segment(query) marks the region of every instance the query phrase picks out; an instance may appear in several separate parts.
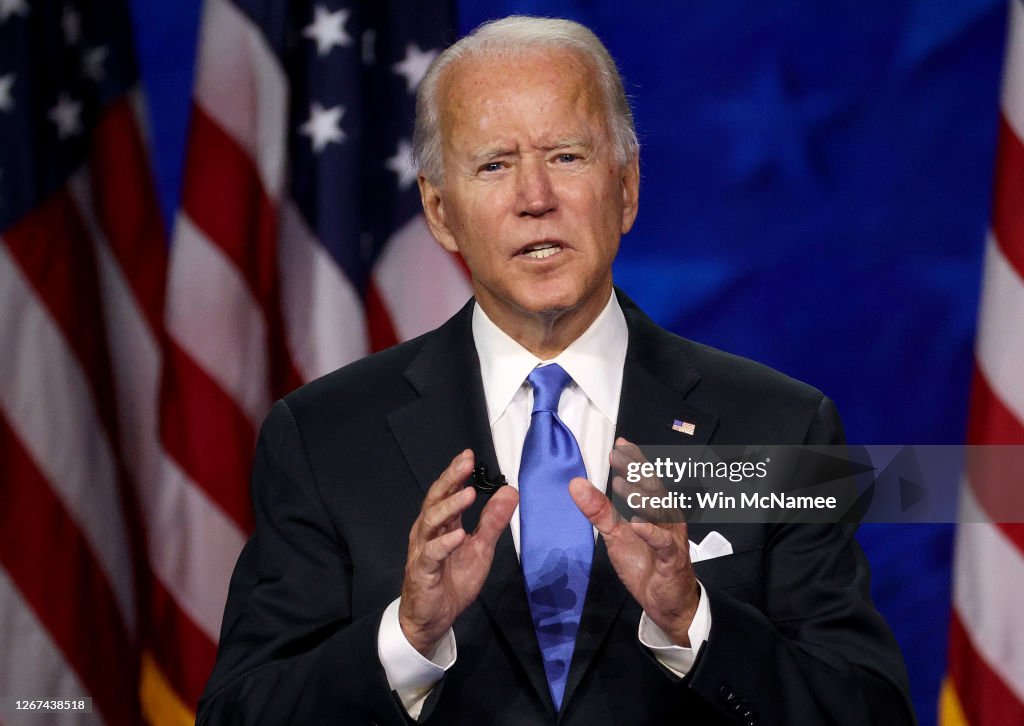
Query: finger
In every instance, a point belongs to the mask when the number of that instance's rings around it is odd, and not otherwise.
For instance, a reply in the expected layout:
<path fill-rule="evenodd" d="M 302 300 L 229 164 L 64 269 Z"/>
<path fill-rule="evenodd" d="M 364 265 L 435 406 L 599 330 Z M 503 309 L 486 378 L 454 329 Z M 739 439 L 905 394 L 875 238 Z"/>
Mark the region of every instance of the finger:
<path fill-rule="evenodd" d="M 615 446 L 624 452 L 640 461 L 646 461 L 638 445 L 621 436 L 618 436 L 615 441 Z"/>
<path fill-rule="evenodd" d="M 654 476 L 641 476 L 642 467 L 650 463 L 637 446 L 620 437 L 612 451 L 609 458 L 612 469 L 615 473 L 624 477 L 635 487 L 647 494 L 656 495 L 661 494 L 666 491 L 661 480 Z"/>
<path fill-rule="evenodd" d="M 420 527 L 421 535 L 425 538 L 433 537 L 440 530 L 449 528 L 460 518 L 462 513 L 472 504 L 476 495 L 475 489 L 468 487 L 453 494 L 442 500 L 425 507 L 420 516 Z"/>
<path fill-rule="evenodd" d="M 449 498 L 463 491 L 473 464 L 473 453 L 469 448 L 454 457 L 454 458 L 429 489 L 421 507 L 421 511 L 416 524 L 410 534 L 410 539 L 417 535 L 424 538 L 434 536 L 439 528 L 450 529 L 453 524 L 457 525 L 456 518 L 473 500 L 459 499 L 447 505 L 447 510 L 442 509 L 440 513 L 435 511 L 429 515 L 437 506 Z M 441 516 L 447 511 L 447 516 Z"/>
<path fill-rule="evenodd" d="M 659 526 L 653 523 L 634 517 L 631 521 L 631 526 L 635 534 L 646 544 L 651 548 L 657 558 L 661 560 L 674 560 L 681 552 L 679 539 L 675 535 L 671 527 Z M 686 551 L 688 554 L 688 542 Z"/>
<path fill-rule="evenodd" d="M 652 492 L 636 484 L 628 482 L 620 476 L 613 476 L 611 485 L 613 491 L 618 498 L 627 508 L 629 513 L 636 514 L 646 520 L 662 523 L 680 522 L 683 518 L 683 513 L 678 506 L 666 506 L 664 497 L 668 492 L 664 490 Z"/>
<path fill-rule="evenodd" d="M 612 489 L 615 494 L 624 500 L 628 500 L 629 494 L 636 493 L 645 496 L 651 495 L 647 490 L 638 483 L 628 482 L 625 478 L 620 475 L 615 475 L 612 479 Z"/>
<path fill-rule="evenodd" d="M 611 451 L 609 459 L 612 469 L 617 473 L 624 476 L 629 473 L 630 465 L 640 463 L 626 454 L 617 444 Z"/>
<path fill-rule="evenodd" d="M 620 475 L 616 475 L 612 477 L 611 485 L 612 491 L 628 508 L 632 512 L 638 513 L 646 517 L 648 513 L 647 501 L 643 498 L 647 496 L 647 492 L 637 484 L 629 482 Z"/>
<path fill-rule="evenodd" d="M 430 574 L 438 572 L 443 567 L 445 560 L 466 540 L 466 532 L 460 528 L 429 540 L 422 550 L 419 562 L 423 570 Z"/>
<path fill-rule="evenodd" d="M 648 461 L 639 446 L 622 437 L 618 437 L 614 443 L 613 451 L 618 453 L 626 462 L 647 463 Z"/>
<path fill-rule="evenodd" d="M 608 498 L 594 487 L 587 479 L 576 477 L 569 483 L 569 491 L 576 505 L 588 520 L 604 535 L 609 535 L 622 520 L 617 513 Z"/>
<path fill-rule="evenodd" d="M 493 549 L 498 539 L 511 520 L 519 501 L 518 491 L 511 487 L 506 486 L 498 489 L 483 508 L 478 526 L 473 539 L 478 539 L 489 548 Z"/>
<path fill-rule="evenodd" d="M 472 470 L 474 456 L 472 450 L 466 449 L 454 457 L 450 463 L 428 490 L 424 503 L 424 508 L 431 504 L 447 497 L 464 486 Z"/>

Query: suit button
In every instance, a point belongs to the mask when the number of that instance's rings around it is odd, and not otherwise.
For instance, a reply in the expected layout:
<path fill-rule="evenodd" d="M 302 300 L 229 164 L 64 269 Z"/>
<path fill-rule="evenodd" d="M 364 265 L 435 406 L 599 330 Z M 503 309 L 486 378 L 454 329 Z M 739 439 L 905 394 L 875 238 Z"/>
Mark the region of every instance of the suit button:
<path fill-rule="evenodd" d="M 738 700 L 736 695 L 728 686 L 724 685 L 719 688 L 719 694 L 722 699 L 730 703 Z"/>

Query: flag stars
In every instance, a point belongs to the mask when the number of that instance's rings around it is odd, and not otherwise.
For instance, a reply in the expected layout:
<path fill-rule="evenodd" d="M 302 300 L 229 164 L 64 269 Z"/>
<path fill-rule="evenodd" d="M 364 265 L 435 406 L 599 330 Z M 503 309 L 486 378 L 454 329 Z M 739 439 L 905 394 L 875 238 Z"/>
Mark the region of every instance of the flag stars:
<path fill-rule="evenodd" d="M 415 91 L 431 63 L 437 54 L 437 50 L 420 50 L 416 44 L 407 44 L 405 57 L 401 62 L 394 65 L 392 69 L 395 73 L 401 75 L 405 78 L 408 92 L 411 93 Z"/>
<path fill-rule="evenodd" d="M 14 106 L 14 100 L 12 94 L 12 88 L 16 76 L 13 72 L 0 77 L 0 111 L 9 112 L 13 110 Z"/>
<path fill-rule="evenodd" d="M 104 64 L 109 54 L 109 46 L 100 46 L 88 50 L 84 53 L 82 71 L 84 76 L 97 83 L 101 82 L 105 78 L 106 74 Z"/>
<path fill-rule="evenodd" d="M 77 45 L 81 37 L 81 17 L 72 7 L 65 7 L 62 16 L 61 23 L 65 39 L 68 45 Z"/>
<path fill-rule="evenodd" d="M 314 10 L 314 21 L 303 30 L 303 35 L 316 41 L 318 57 L 327 55 L 334 46 L 347 46 L 352 42 L 351 37 L 346 33 L 344 26 L 348 19 L 350 11 L 346 10 L 339 10 L 332 13 L 322 4 L 318 4 Z"/>
<path fill-rule="evenodd" d="M 386 161 L 386 167 L 397 175 L 397 181 L 399 189 L 403 191 L 416 181 L 417 175 L 413 158 L 411 143 L 405 139 L 399 139 L 397 153 Z"/>
<path fill-rule="evenodd" d="M 18 15 L 24 17 L 28 16 L 29 10 L 25 0 L 0 0 L 0 22 L 6 21 L 13 15 Z"/>
<path fill-rule="evenodd" d="M 811 141 L 822 126 L 841 110 L 835 97 L 793 87 L 786 79 L 784 70 L 778 62 L 765 62 L 750 74 L 747 87 L 737 97 L 722 100 L 711 106 L 711 112 L 724 127 L 730 130 L 735 139 L 730 146 L 728 166 L 736 181 L 744 182 L 762 173 L 779 173 L 796 182 L 817 186 L 823 181 L 811 153 Z"/>
<path fill-rule="evenodd" d="M 48 111 L 48 118 L 56 125 L 59 139 L 63 140 L 82 133 L 82 122 L 81 118 L 82 108 L 82 103 L 71 99 L 66 93 L 61 93 L 55 106 Z"/>
<path fill-rule="evenodd" d="M 330 143 L 340 143 L 346 136 L 340 127 L 340 122 L 345 110 L 343 106 L 337 106 L 327 109 L 317 102 L 313 102 L 310 107 L 310 118 L 300 127 L 299 132 L 311 138 L 314 152 L 319 153 Z"/>

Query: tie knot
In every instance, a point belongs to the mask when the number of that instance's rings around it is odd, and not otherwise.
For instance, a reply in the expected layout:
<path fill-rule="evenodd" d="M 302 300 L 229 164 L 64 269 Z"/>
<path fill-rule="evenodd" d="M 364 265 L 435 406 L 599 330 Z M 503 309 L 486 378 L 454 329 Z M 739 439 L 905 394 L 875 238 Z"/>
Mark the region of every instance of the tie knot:
<path fill-rule="evenodd" d="M 557 364 L 551 364 L 546 366 L 537 367 L 530 373 L 527 379 L 532 386 L 534 395 L 533 412 L 546 411 L 557 413 L 558 403 L 562 392 L 567 385 L 572 380 L 568 373 Z"/>

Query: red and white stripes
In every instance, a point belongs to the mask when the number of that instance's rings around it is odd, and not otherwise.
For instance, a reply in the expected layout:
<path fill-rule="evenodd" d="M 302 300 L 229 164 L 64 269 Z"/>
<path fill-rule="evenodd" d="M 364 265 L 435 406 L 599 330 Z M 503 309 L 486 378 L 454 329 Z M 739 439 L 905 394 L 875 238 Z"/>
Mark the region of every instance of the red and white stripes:
<path fill-rule="evenodd" d="M 260 419 L 282 387 L 281 371 L 290 369 L 290 361 L 272 360 L 271 347 L 281 344 L 276 265 L 276 201 L 282 179 L 287 89 L 284 75 L 258 31 L 230 1 L 211 0 L 204 6 L 183 193 L 170 252 L 165 318 L 167 338 L 160 411 L 160 440 L 164 459 L 150 518 L 162 530 L 156 539 L 161 561 L 154 563 L 157 629 L 168 635 L 155 643 L 153 664 L 162 672 L 148 675 L 147 684 L 165 684 L 170 694 L 155 685 L 146 691 L 147 710 L 158 723 L 171 723 L 170 714 L 194 709 L 211 668 L 231 570 L 251 525 L 246 486 L 249 459 Z"/>
<path fill-rule="evenodd" d="M 152 661 L 146 660 L 146 710 L 157 723 L 176 723 L 195 706 L 211 667 L 231 569 L 252 524 L 247 490 L 249 466 L 258 426 L 273 400 L 302 383 L 366 354 L 382 336 L 373 329 L 383 324 L 392 342 L 417 335 L 440 323 L 470 296 L 469 282 L 459 263 L 433 243 L 421 219 L 407 226 L 391 242 L 375 273 L 383 317 L 367 320 L 367 304 L 319 242 L 286 193 L 288 78 L 256 25 L 229 0 L 205 0 L 181 209 L 177 217 L 169 263 L 165 315 L 166 333 L 159 410 L 160 440 L 153 452 L 154 488 L 143 498 L 154 583 L 156 641 Z"/>
<path fill-rule="evenodd" d="M 231 570 L 252 525 L 247 476 L 258 426 L 275 397 L 383 345 L 413 337 L 442 322 L 468 298 L 471 286 L 460 262 L 433 243 L 421 217 L 414 218 L 391 239 L 373 270 L 366 299 L 333 260 L 287 194 L 289 80 L 258 27 L 229 0 L 205 0 L 183 194 L 169 255 L 153 188 L 138 93 L 108 106 L 91 134 L 89 160 L 61 187 L 0 237 L 0 461 L 0 694 L 28 697 L 93 697 L 94 714 L 63 721 L 51 713 L 18 719 L 27 723 L 132 723 L 189 724 L 213 664 Z"/>
<path fill-rule="evenodd" d="M 954 595 L 950 645 L 950 672 L 941 703 L 940 715 L 943 725 L 1024 723 L 1024 624 L 1020 616 L 1024 593 L 1024 524 L 999 523 L 999 511 L 971 481 L 967 473 L 961 503 L 964 524 L 959 525 L 954 568 Z M 992 229 L 987 244 L 968 437 L 969 444 L 1024 444 L 1024 298 L 1024 3 L 1011 1 L 1010 34 L 1002 96 Z M 1006 481 L 1006 486 L 1024 485 L 1024 480 Z"/>
<path fill-rule="evenodd" d="M 139 331 L 155 341 L 163 294 L 165 244 L 134 100 L 124 97 L 106 109 L 93 133 L 90 157 L 69 182 L 6 231 L 0 241 L 0 331 L 7 349 L 0 357 L 0 458 L 5 499 L 0 514 L 0 653 L 18 662 L 0 667 L 0 689 L 4 694 L 94 698 L 93 723 L 132 723 L 140 720 L 137 687 L 145 592 L 144 539 L 137 523 L 137 486 L 144 480 L 135 451 L 148 434 L 136 426 L 138 409 L 146 405 L 139 385 L 147 376 L 155 382 L 158 356 L 139 354 Z M 51 713 L 37 722 L 56 723 Z"/>

